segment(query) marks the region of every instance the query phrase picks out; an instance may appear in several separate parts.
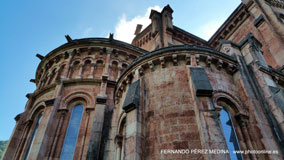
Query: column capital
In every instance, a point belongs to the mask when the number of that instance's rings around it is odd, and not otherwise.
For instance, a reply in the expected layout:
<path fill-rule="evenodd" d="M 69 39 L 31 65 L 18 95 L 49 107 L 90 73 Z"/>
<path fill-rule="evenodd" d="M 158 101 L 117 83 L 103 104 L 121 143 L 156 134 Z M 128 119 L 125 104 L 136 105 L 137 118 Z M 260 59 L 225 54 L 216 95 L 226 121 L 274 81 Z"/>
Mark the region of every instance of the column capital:
<path fill-rule="evenodd" d="M 249 120 L 249 116 L 248 116 L 244 114 L 238 113 L 240 114 L 235 115 L 235 117 L 237 121 L 241 127 L 246 126 L 247 126 Z"/>
<path fill-rule="evenodd" d="M 123 136 L 119 134 L 117 134 L 114 139 L 115 144 L 119 147 L 123 145 L 122 144 Z"/>
<path fill-rule="evenodd" d="M 57 98 L 55 98 L 47 100 L 44 102 L 46 106 L 50 106 L 53 105 L 56 99 Z"/>
<path fill-rule="evenodd" d="M 68 109 L 60 109 L 56 110 L 61 114 L 59 115 L 65 117 L 67 115 L 68 111 Z"/>

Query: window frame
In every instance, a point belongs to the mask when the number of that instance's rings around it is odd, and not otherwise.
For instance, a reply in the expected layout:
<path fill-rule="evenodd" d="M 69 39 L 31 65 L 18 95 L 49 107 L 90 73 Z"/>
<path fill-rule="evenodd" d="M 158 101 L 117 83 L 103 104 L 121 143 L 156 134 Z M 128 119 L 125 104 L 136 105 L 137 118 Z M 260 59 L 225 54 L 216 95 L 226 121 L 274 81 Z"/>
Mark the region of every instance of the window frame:
<path fill-rule="evenodd" d="M 65 153 L 62 152 L 66 151 L 64 149 L 66 145 L 65 146 L 66 142 L 66 137 L 73 131 L 69 132 L 70 128 L 70 124 L 72 119 L 72 115 L 73 115 L 75 110 L 73 109 L 78 106 L 82 108 L 81 115 L 79 116 L 81 116 L 79 125 L 75 127 L 79 127 L 75 129 L 77 129 L 77 133 L 75 143 L 73 147 L 73 149 L 72 160 L 74 157 L 74 155 L 76 151 L 76 147 L 78 142 L 78 138 L 80 134 L 81 127 L 83 118 L 84 117 L 85 109 L 85 104 L 81 102 L 76 102 L 78 103 L 73 103 L 72 106 L 72 110 L 70 114 L 67 127 L 64 135 L 64 139 L 62 145 L 60 154 L 60 158 L 59 158 L 60 160 L 64 158 L 61 156 Z"/>

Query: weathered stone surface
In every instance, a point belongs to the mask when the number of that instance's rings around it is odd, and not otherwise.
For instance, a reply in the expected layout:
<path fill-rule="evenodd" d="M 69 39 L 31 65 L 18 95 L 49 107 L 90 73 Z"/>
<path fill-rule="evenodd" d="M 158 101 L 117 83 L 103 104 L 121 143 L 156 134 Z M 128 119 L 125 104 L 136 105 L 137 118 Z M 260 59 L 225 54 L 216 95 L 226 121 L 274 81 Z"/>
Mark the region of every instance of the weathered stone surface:
<path fill-rule="evenodd" d="M 73 159 L 104 159 L 108 160 L 135 159 L 167 160 L 198 159 L 230 159 L 229 154 L 206 154 L 204 150 L 217 149 L 226 150 L 228 145 L 225 139 L 227 135 L 222 128 L 220 114 L 223 109 L 229 113 L 240 150 L 266 150 L 278 152 L 277 154 L 243 154 L 243 159 L 283 159 L 284 151 L 284 93 L 283 89 L 284 75 L 281 71 L 284 61 L 283 24 L 280 17 L 275 17 L 283 12 L 283 7 L 273 4 L 273 10 L 261 1 L 251 1 L 243 0 L 242 4 L 238 7 L 208 42 L 177 27 L 172 24 L 172 10 L 168 4 L 161 12 L 152 11 L 150 16 L 152 23 L 137 35 L 133 40 L 132 45 L 113 39 L 113 35 L 107 38 L 72 39 L 66 36 L 68 42 L 52 51 L 45 56 L 38 56 L 41 60 L 36 73 L 36 77 L 32 81 L 36 83 L 37 89 L 27 96 L 28 100 L 25 111 L 15 118 L 17 122 L 3 158 L 4 160 L 17 159 L 23 159 L 26 155 L 28 159 L 60 159 L 61 153 L 73 107 L 79 104 L 84 106 L 83 113 L 76 142 Z M 33 140 L 32 133 L 36 125 L 37 117 L 41 112 L 43 116 Z M 189 154 L 171 153 L 182 150 L 189 150 Z M 33 143 L 28 154 L 29 142 Z"/>
<path fill-rule="evenodd" d="M 134 82 L 129 85 L 129 88 L 126 95 L 126 99 L 124 101 L 122 108 L 127 112 L 128 112 L 133 109 L 137 108 L 139 106 L 140 96 L 140 80 L 138 80 Z"/>
<path fill-rule="evenodd" d="M 190 67 L 190 73 L 192 78 L 191 78 L 193 82 L 194 87 L 196 96 L 212 96 L 213 89 L 211 85 L 207 75 L 204 69 L 202 68 L 194 67 Z"/>

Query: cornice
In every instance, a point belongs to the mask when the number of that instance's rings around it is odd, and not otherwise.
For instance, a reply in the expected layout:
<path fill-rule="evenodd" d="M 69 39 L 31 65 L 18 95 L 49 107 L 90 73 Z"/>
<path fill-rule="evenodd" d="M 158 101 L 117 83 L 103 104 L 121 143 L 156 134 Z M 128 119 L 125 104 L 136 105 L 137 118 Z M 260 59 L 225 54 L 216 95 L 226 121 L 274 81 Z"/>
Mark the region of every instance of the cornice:
<path fill-rule="evenodd" d="M 257 64 L 259 65 L 259 70 L 269 75 L 279 84 L 284 84 L 284 74 L 275 69 L 270 67 L 268 68 L 264 66 L 261 65 L 261 64 Z"/>
<path fill-rule="evenodd" d="M 275 7 L 279 8 L 284 9 L 284 1 L 280 0 L 265 0 L 267 3 L 274 7 Z"/>
<path fill-rule="evenodd" d="M 57 53 L 64 54 L 65 51 L 74 48 L 81 48 L 88 47 L 86 48 L 95 47 L 96 50 L 97 48 L 94 46 L 105 47 L 109 47 L 116 46 L 116 48 L 120 48 L 123 50 L 129 50 L 130 52 L 130 54 L 134 54 L 135 56 L 139 56 L 147 53 L 149 52 L 145 50 L 130 44 L 120 41 L 112 39 L 106 38 L 86 38 L 82 39 L 75 39 L 58 47 L 50 52 L 45 56 L 42 59 L 37 68 L 35 77 L 37 77 L 40 71 L 40 70 L 45 63 L 56 56 Z"/>
<path fill-rule="evenodd" d="M 200 60 L 206 63 L 206 66 L 210 66 L 212 62 L 212 64 L 216 64 L 217 69 L 225 68 L 229 74 L 233 74 L 238 68 L 238 64 L 236 58 L 217 51 L 210 48 L 200 46 L 192 45 L 180 45 L 178 46 L 173 46 L 159 49 L 139 57 L 132 62 L 125 70 L 121 75 L 118 80 L 115 87 L 114 94 L 114 98 L 116 98 L 118 89 L 122 91 L 126 88 L 126 85 L 131 83 L 131 79 L 133 78 L 136 73 L 142 76 L 145 71 L 145 69 L 149 69 L 154 70 L 154 66 L 161 65 L 163 68 L 166 67 L 165 62 L 168 61 L 172 61 L 174 65 L 178 65 L 178 60 L 185 60 L 187 65 L 191 65 L 191 56 L 194 56 L 198 64 Z"/>
<path fill-rule="evenodd" d="M 102 81 L 101 79 L 68 79 L 66 80 L 62 80 L 63 85 L 65 86 L 77 84 L 86 85 L 92 85 L 90 84 L 100 85 Z M 33 98 L 40 95 L 45 93 L 51 90 L 55 89 L 55 88 L 57 84 L 58 83 L 54 83 L 49 85 L 48 85 L 40 89 L 35 90 L 33 94 L 31 94 L 31 98 Z M 110 86 L 114 86 L 113 82 L 111 81 L 106 83 L 110 83 L 109 87 Z"/>
<path fill-rule="evenodd" d="M 252 5 L 252 2 L 246 5 L 242 3 L 236 8 L 233 12 L 226 20 L 221 26 L 208 41 L 209 45 L 214 48 L 217 47 L 218 43 L 220 39 L 224 39 L 228 38 L 231 34 L 233 34 L 236 29 L 244 22 L 249 15 L 247 8 Z"/>

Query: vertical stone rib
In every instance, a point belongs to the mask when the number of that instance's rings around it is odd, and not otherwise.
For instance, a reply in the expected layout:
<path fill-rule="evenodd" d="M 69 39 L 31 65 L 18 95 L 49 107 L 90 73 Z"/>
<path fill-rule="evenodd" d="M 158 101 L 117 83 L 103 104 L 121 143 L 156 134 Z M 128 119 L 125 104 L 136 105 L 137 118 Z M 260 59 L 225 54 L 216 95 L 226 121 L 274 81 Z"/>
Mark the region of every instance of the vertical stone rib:
<path fill-rule="evenodd" d="M 96 104 L 94 115 L 94 119 L 92 123 L 92 127 L 89 144 L 88 147 L 87 155 L 86 159 L 89 160 L 98 159 L 99 157 L 100 150 L 103 125 L 104 121 L 105 109 L 106 105 L 104 104 Z"/>
<path fill-rule="evenodd" d="M 52 159 L 55 153 L 55 148 L 57 145 L 58 138 L 60 135 L 61 130 L 62 126 L 63 123 L 66 115 L 68 111 L 69 110 L 65 109 L 58 110 L 60 106 L 59 106 L 61 99 L 61 95 L 64 88 L 62 81 L 58 86 L 57 84 L 56 90 L 54 96 L 56 98 L 54 102 L 52 112 L 50 113 L 50 117 L 51 117 L 47 124 L 49 126 L 50 126 L 55 123 L 55 116 L 58 111 L 60 112 L 60 116 L 59 121 L 55 129 L 55 134 L 52 139 L 51 144 L 52 144 L 48 151 L 48 148 L 47 151 L 47 159 Z M 50 127 L 46 129 L 46 133 L 50 132 L 52 129 L 52 127 Z"/>
<path fill-rule="evenodd" d="M 28 137 L 27 136 L 30 130 L 32 123 L 32 121 L 28 121 L 25 128 L 23 133 L 25 133 L 21 136 L 21 140 L 16 150 L 16 154 L 15 154 L 13 159 L 16 160 L 20 159 L 20 157 L 22 153 L 25 143 Z"/>
<path fill-rule="evenodd" d="M 91 66 L 91 74 L 90 78 L 94 78 L 95 70 L 95 63 L 92 63 Z"/>
<path fill-rule="evenodd" d="M 79 73 L 78 78 L 82 78 L 83 70 L 83 68 L 84 64 L 80 64 L 79 67 Z"/>
<path fill-rule="evenodd" d="M 251 141 L 248 131 L 247 126 L 247 124 L 242 124 L 241 127 L 242 132 L 247 143 L 245 144 L 247 144 L 247 148 L 250 150 L 254 150 L 254 148 Z M 256 160 L 258 159 L 255 154 L 249 154 L 251 159 Z"/>
<path fill-rule="evenodd" d="M 84 151 L 85 146 L 84 148 L 86 142 L 85 142 L 87 134 L 89 124 L 90 114 L 90 110 L 88 109 L 86 109 L 86 115 L 87 113 L 86 120 L 87 118 L 86 123 L 86 124 L 84 128 L 85 128 L 83 140 L 83 141 L 82 145 L 83 143 L 82 148 L 80 153 L 80 157 L 79 155 L 80 159 L 84 160 L 83 159 L 83 155 Z"/>
<path fill-rule="evenodd" d="M 62 110 L 60 114 L 60 119 L 58 124 L 56 128 L 56 134 L 52 142 L 52 144 L 50 152 L 48 156 L 48 159 L 51 160 L 53 159 L 55 155 L 55 151 L 57 147 L 59 136 L 60 138 L 60 132 L 61 134 L 62 127 L 66 114 L 66 110 Z"/>

